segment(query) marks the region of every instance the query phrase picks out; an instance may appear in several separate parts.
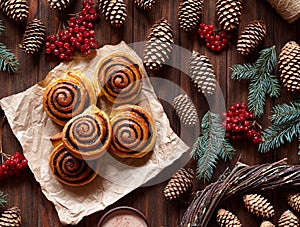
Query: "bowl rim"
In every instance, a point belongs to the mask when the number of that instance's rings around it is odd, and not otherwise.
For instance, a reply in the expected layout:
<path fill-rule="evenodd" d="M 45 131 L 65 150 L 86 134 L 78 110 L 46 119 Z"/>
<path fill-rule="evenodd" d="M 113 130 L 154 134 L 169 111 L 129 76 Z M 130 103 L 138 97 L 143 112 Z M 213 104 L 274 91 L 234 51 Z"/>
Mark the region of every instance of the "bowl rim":
<path fill-rule="evenodd" d="M 139 210 L 133 207 L 129 206 L 119 206 L 114 208 L 113 208 L 104 213 L 102 217 L 100 219 L 97 225 L 97 227 L 101 227 L 106 218 L 113 213 L 120 210 L 128 210 L 136 214 L 144 220 L 147 226 L 148 227 L 150 226 L 144 214 Z"/>

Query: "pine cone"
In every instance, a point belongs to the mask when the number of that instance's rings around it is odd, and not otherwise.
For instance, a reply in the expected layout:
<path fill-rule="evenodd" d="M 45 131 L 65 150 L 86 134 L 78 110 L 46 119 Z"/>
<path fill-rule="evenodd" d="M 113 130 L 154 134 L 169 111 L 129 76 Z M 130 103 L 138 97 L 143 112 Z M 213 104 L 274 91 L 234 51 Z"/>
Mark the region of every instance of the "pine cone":
<path fill-rule="evenodd" d="M 282 48 L 279 57 L 278 65 L 279 68 L 280 78 L 282 82 L 284 87 L 290 92 L 299 92 L 300 90 L 300 47 L 296 42 L 292 41 L 290 41 Z"/>
<path fill-rule="evenodd" d="M 41 47 L 43 43 L 45 35 L 46 28 L 42 21 L 38 19 L 34 19 L 32 22 L 27 25 L 24 35 L 23 35 L 21 44 L 19 46 L 24 52 L 29 54 L 33 54 L 38 51 Z"/>
<path fill-rule="evenodd" d="M 144 64 L 151 70 L 159 70 L 166 62 L 170 57 L 171 52 L 173 47 L 172 46 L 173 42 L 174 44 L 174 39 L 173 30 L 171 26 L 166 19 L 163 18 L 158 21 L 154 24 L 150 30 L 150 34 L 147 38 L 146 48 L 144 52 Z"/>
<path fill-rule="evenodd" d="M 185 95 L 181 94 L 174 98 L 173 103 L 174 109 L 175 107 L 176 112 L 179 117 L 181 122 L 185 124 L 185 125 L 192 126 L 196 125 L 198 117 L 197 112 L 195 107 L 187 95 Z"/>
<path fill-rule="evenodd" d="M 216 78 L 213 67 L 208 58 L 204 55 L 199 55 L 201 54 L 193 50 L 193 53 L 190 59 L 189 66 L 189 74 L 194 83 L 195 86 L 198 90 L 198 92 L 202 91 L 203 94 L 207 96 L 213 94 L 214 94 L 216 87 Z"/>
<path fill-rule="evenodd" d="M 3 213 L 0 218 L 0 227 L 6 227 L 4 226 L 11 227 L 17 227 L 21 225 L 21 213 L 20 209 L 16 207 L 11 207 L 13 208 L 8 209 L 5 211 Z"/>
<path fill-rule="evenodd" d="M 242 55 L 248 55 L 254 52 L 258 46 L 262 43 L 267 33 L 266 28 L 266 26 L 263 21 L 259 20 L 255 20 L 251 22 L 244 28 L 239 36 L 237 44 L 237 51 Z"/>
<path fill-rule="evenodd" d="M 106 14 L 105 13 L 110 2 L 110 0 L 98 0 L 99 10 L 102 14 Z"/>
<path fill-rule="evenodd" d="M 253 213 L 254 214 L 258 217 L 267 218 L 267 219 L 273 217 L 274 215 L 274 209 L 272 205 L 271 205 L 269 201 L 260 195 L 256 194 L 248 194 L 250 195 L 245 195 L 243 198 L 245 206 L 249 212 Z"/>
<path fill-rule="evenodd" d="M 260 226 L 261 227 L 275 227 L 275 225 L 269 221 L 263 221 Z"/>
<path fill-rule="evenodd" d="M 28 4 L 26 0 L 0 0 L 0 7 L 5 14 L 11 19 L 12 19 L 17 22 L 22 22 L 26 20 L 28 16 L 29 12 L 29 8 Z"/>
<path fill-rule="evenodd" d="M 217 18 L 223 30 L 230 31 L 236 30 L 237 29 L 240 22 L 240 18 L 242 9 L 242 0 L 217 0 L 216 4 L 216 8 Z"/>
<path fill-rule="evenodd" d="M 107 1 L 103 1 L 103 4 L 101 5 L 102 11 L 107 21 L 109 21 L 111 25 L 115 27 L 119 27 L 123 26 L 127 17 L 127 9 L 124 0 L 110 0 L 109 3 Z"/>
<path fill-rule="evenodd" d="M 47 0 L 48 3 L 50 8 L 53 10 L 56 10 L 61 11 L 67 8 L 67 6 L 74 0 Z"/>
<path fill-rule="evenodd" d="M 300 225 L 299 219 L 290 211 L 288 210 L 284 212 L 279 219 L 278 224 L 279 227 L 299 227 Z"/>
<path fill-rule="evenodd" d="M 289 206 L 295 210 L 296 211 L 300 213 L 300 193 L 296 193 L 288 195 L 287 201 L 288 201 Z"/>
<path fill-rule="evenodd" d="M 189 190 L 192 185 L 194 177 L 194 173 L 192 169 L 188 168 L 189 169 L 182 168 L 179 170 L 173 175 L 164 189 L 164 195 L 166 199 L 171 200 L 176 199 L 178 198 L 188 190 Z"/>
<path fill-rule="evenodd" d="M 179 6 L 178 15 L 178 19 L 181 30 L 182 29 L 185 31 L 190 31 L 194 29 L 199 23 L 202 15 L 202 12 L 204 0 L 182 0 L 182 1 Z"/>
<path fill-rule="evenodd" d="M 223 209 L 219 209 L 217 213 L 217 223 L 222 227 L 242 227 L 242 225 L 240 221 L 237 216 L 230 212 L 230 211 Z"/>
<path fill-rule="evenodd" d="M 139 8 L 148 12 L 152 10 L 150 9 L 152 9 L 154 4 L 155 4 L 155 0 L 134 0 L 135 3 Z"/>

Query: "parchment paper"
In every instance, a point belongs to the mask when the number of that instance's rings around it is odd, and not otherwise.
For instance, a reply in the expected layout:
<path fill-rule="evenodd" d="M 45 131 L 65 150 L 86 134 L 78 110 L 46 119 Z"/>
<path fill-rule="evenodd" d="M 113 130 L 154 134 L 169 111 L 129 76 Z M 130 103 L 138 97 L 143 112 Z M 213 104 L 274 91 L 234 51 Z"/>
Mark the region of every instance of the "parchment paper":
<path fill-rule="evenodd" d="M 115 46 L 109 45 L 105 46 L 97 50 L 94 56 L 87 58 L 78 58 L 67 63 L 62 63 L 49 72 L 44 80 L 28 89 L 23 92 L 1 99 L 0 104 L 3 109 L 14 134 L 20 142 L 25 156 L 28 160 L 30 168 L 41 187 L 42 192 L 54 205 L 60 220 L 63 224 L 76 224 L 85 216 L 104 209 L 130 192 L 140 186 L 154 177 L 180 157 L 187 151 L 188 146 L 171 130 L 168 119 L 159 101 L 158 101 L 141 60 L 137 54 L 123 42 Z M 49 167 L 48 158 L 53 148 L 49 139 L 55 134 L 61 131 L 62 128 L 53 122 L 44 111 L 42 104 L 43 93 L 46 87 L 54 78 L 63 76 L 65 72 L 71 69 L 80 71 L 92 80 L 97 64 L 102 58 L 111 53 L 123 51 L 133 56 L 138 62 L 142 69 L 144 79 L 141 93 L 136 103 L 151 112 L 156 124 L 157 130 L 157 139 L 154 151 L 133 165 L 130 160 L 125 162 L 118 160 L 107 154 L 102 157 L 101 168 L 99 174 L 94 181 L 85 186 L 77 187 L 70 187 L 58 182 L 53 175 Z M 106 110 L 111 107 L 106 101 L 101 99 L 98 105 L 104 110 Z"/>

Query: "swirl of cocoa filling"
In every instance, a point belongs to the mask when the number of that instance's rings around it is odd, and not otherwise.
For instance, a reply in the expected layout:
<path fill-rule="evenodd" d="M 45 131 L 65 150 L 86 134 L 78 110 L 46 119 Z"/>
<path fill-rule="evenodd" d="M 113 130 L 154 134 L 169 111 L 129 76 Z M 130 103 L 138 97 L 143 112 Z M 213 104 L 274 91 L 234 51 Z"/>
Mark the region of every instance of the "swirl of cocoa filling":
<path fill-rule="evenodd" d="M 143 153 L 143 156 L 150 151 L 153 147 L 155 142 L 156 136 L 155 127 L 152 119 L 143 109 L 139 108 L 130 108 L 125 111 L 120 112 L 111 119 L 112 125 L 113 135 L 112 142 L 110 150 L 120 156 L 123 154 L 127 155 L 133 154 L 139 157 L 138 153 Z"/>
<path fill-rule="evenodd" d="M 120 55 L 104 59 L 100 64 L 101 66 L 98 73 L 98 80 L 102 89 L 103 94 L 106 96 L 109 101 L 116 103 L 127 103 L 133 100 L 139 93 L 141 89 L 141 80 L 142 76 L 139 65 L 134 63 L 130 58 L 120 54 Z"/>
<path fill-rule="evenodd" d="M 53 152 L 50 157 L 50 166 L 56 178 L 61 182 L 68 185 L 75 186 L 84 185 L 88 183 L 94 179 L 96 175 L 94 169 L 96 169 L 96 162 L 87 164 L 87 162 L 83 160 L 74 157 L 62 144 L 56 148 Z"/>

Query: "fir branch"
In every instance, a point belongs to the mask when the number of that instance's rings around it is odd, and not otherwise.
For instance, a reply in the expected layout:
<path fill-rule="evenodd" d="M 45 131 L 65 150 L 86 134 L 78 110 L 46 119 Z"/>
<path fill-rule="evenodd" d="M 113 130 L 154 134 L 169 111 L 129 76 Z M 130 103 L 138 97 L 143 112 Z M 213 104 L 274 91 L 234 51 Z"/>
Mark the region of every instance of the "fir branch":
<path fill-rule="evenodd" d="M 257 70 L 253 64 L 247 63 L 242 65 L 235 64 L 237 65 L 232 65 L 230 68 L 232 72 L 231 77 L 231 78 L 235 80 L 248 79 L 253 79 L 255 76 L 257 72 Z"/>
<path fill-rule="evenodd" d="M 285 103 L 281 105 L 276 105 L 278 106 L 273 107 L 272 114 L 270 117 L 271 121 L 275 124 L 286 124 L 297 119 L 300 119 L 300 102 L 292 102 L 288 104 L 286 103 Z"/>
<path fill-rule="evenodd" d="M 279 148 L 279 147 L 286 142 L 291 142 L 294 137 L 299 137 L 300 133 L 300 100 L 275 106 L 272 110 L 272 114 L 270 118 L 273 124 L 263 131 L 262 136 L 263 140 L 259 147 L 259 151 L 263 153 L 275 148 Z"/>
<path fill-rule="evenodd" d="M 12 53 L 10 51 L 3 43 L 0 43 L 0 71 L 14 72 L 19 69 L 19 62 L 15 55 Z"/>
<path fill-rule="evenodd" d="M 6 203 L 7 202 L 6 197 L 7 195 L 2 192 L 0 192 L 0 207 L 3 207 Z"/>
<path fill-rule="evenodd" d="M 274 70 L 276 62 L 276 55 L 275 46 L 268 48 L 261 51 L 259 57 L 253 65 L 248 63 L 241 65 L 233 65 L 231 68 L 232 72 L 230 77 L 234 80 L 241 79 L 246 79 L 250 80 L 248 99 L 248 109 L 253 113 L 255 117 L 259 117 L 263 115 L 266 97 L 267 93 L 271 97 L 278 97 L 280 93 L 280 84 L 277 77 L 271 74 Z"/>
<path fill-rule="evenodd" d="M 209 110 L 204 116 L 202 120 L 201 125 L 202 132 L 200 136 L 195 143 L 192 150 L 191 154 L 193 158 L 197 160 L 197 178 L 199 179 L 203 178 L 205 180 L 210 180 L 212 176 L 217 163 L 219 157 L 226 161 L 227 160 L 232 158 L 234 152 L 234 148 L 232 146 L 224 137 L 225 131 L 223 127 L 222 129 L 221 123 L 221 119 L 219 115 L 212 113 Z"/>
<path fill-rule="evenodd" d="M 276 76 L 271 74 L 270 74 L 268 78 L 266 78 L 266 85 L 267 91 L 266 91 L 269 96 L 272 97 L 279 97 L 281 88 L 280 84 Z"/>
<path fill-rule="evenodd" d="M 249 86 L 248 103 L 248 108 L 255 116 L 259 116 L 263 115 L 264 111 L 265 102 L 266 98 L 266 83 L 263 83 L 257 80 L 251 80 L 251 82 Z"/>
<path fill-rule="evenodd" d="M 263 140 L 261 144 L 260 142 L 259 148 L 259 152 L 264 153 L 270 150 L 275 148 L 279 148 L 280 146 L 286 142 L 291 142 L 295 136 L 297 136 L 300 132 L 300 120 L 296 121 L 293 121 L 288 124 L 282 124 L 276 125 L 278 124 L 273 124 L 263 131 L 262 136 Z"/>

